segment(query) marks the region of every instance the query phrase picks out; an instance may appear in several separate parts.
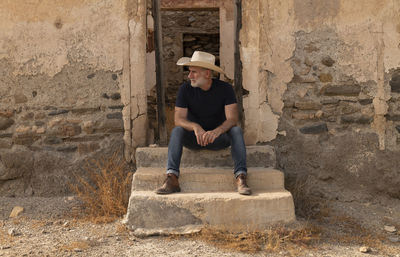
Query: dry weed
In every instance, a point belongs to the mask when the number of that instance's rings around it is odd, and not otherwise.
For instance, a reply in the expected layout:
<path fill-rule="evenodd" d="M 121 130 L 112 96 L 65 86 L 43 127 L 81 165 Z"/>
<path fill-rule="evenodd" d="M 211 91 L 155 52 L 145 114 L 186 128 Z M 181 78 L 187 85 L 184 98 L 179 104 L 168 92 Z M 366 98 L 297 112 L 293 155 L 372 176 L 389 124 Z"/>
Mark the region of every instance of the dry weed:
<path fill-rule="evenodd" d="M 62 251 L 70 252 L 80 250 L 80 251 L 88 249 L 90 246 L 90 244 L 88 242 L 84 241 L 74 241 L 68 244 L 62 245 L 58 248 Z"/>
<path fill-rule="evenodd" d="M 295 208 L 296 216 L 304 218 L 308 220 L 311 219 L 320 219 L 323 217 L 329 216 L 330 210 L 327 204 L 326 200 L 320 198 L 313 195 L 312 191 L 313 187 L 313 183 L 308 176 L 302 175 L 298 175 L 295 179 L 287 180 L 286 189 L 290 191 L 293 197 Z"/>
<path fill-rule="evenodd" d="M 110 157 L 99 160 L 91 160 L 86 164 L 87 178 L 76 176 L 77 184 L 75 185 L 71 185 L 71 189 L 76 193 L 82 204 L 84 213 L 89 220 L 98 223 L 104 223 L 111 222 L 118 218 L 123 216 L 126 212 L 129 199 L 130 188 L 131 184 L 132 172 L 129 171 L 129 167 L 126 162 L 122 159 L 118 153 L 115 153 Z"/>
<path fill-rule="evenodd" d="M 319 240 L 320 234 L 320 229 L 314 226 L 308 224 L 305 226 L 295 228 L 283 227 L 285 226 L 273 227 L 264 231 L 251 231 L 233 232 L 224 228 L 210 227 L 206 227 L 196 234 L 188 236 L 197 240 L 201 240 L 205 242 L 226 250 L 250 253 L 254 253 L 262 251 L 273 252 L 291 249 L 294 257 L 301 249 L 308 248 L 313 244 Z"/>

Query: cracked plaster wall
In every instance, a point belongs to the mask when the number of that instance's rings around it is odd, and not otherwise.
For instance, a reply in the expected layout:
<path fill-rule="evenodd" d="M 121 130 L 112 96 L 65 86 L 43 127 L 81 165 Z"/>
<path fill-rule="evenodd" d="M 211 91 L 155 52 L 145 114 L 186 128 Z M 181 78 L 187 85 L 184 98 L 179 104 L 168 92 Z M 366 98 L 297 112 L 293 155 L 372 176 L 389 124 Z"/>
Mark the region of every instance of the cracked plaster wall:
<path fill-rule="evenodd" d="M 130 161 L 130 147 L 143 144 L 143 135 L 146 131 L 146 96 L 143 76 L 144 68 L 138 76 L 139 67 L 144 67 L 145 41 L 143 35 L 145 31 L 145 1 L 121 0 L 28 0 L 0 1 L 0 191 L 0 195 L 45 195 L 64 194 L 69 191 L 68 185 L 73 179 L 72 173 L 82 173 L 85 161 L 103 156 L 110 156 L 116 150 Z"/>
<path fill-rule="evenodd" d="M 351 189 L 367 189 L 371 192 L 383 192 L 395 197 L 400 197 L 398 173 L 395 157 L 399 152 L 399 130 L 398 77 L 400 61 L 400 21 L 399 17 L 400 3 L 396 1 L 366 1 L 324 0 L 256 1 L 243 1 L 243 28 L 241 32 L 241 53 L 243 64 L 243 86 L 250 93 L 244 97 L 246 144 L 269 142 L 276 145 L 279 165 L 287 175 L 302 173 L 319 181 L 315 185 L 329 184 L 333 188 L 333 184 L 339 185 L 338 193 L 344 188 Z"/>

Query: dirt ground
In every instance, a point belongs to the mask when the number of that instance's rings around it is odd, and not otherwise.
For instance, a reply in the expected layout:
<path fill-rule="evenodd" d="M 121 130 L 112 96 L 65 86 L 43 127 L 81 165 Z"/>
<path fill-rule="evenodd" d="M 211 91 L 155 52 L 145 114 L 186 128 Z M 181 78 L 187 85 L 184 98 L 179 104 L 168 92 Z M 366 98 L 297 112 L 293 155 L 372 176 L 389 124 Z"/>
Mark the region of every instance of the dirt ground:
<path fill-rule="evenodd" d="M 266 245 L 261 245 L 259 249 L 251 249 L 250 239 L 243 237 L 243 244 L 247 245 L 246 252 L 239 251 L 237 247 L 227 247 L 227 241 L 225 244 L 195 236 L 185 237 L 174 237 L 158 236 L 142 238 L 136 237 L 131 231 L 127 231 L 120 220 L 107 224 L 96 224 L 70 216 L 71 210 L 79 210 L 78 203 L 75 197 L 41 198 L 36 197 L 24 198 L 3 198 L 0 201 L 0 256 L 173 256 L 316 256 L 332 257 L 343 256 L 387 256 L 400 257 L 400 201 L 383 197 L 377 198 L 369 202 L 331 202 L 321 210 L 310 221 L 299 217 L 296 224 L 286 225 L 289 229 L 294 226 L 299 227 L 312 225 L 320 231 L 316 240 L 312 240 L 309 244 L 293 241 L 289 244 L 284 243 L 285 237 L 278 239 L 282 244 L 274 250 L 268 250 Z M 20 206 L 24 207 L 24 212 L 15 218 L 8 218 L 14 206 Z M 359 251 L 362 246 L 368 247 L 370 251 L 366 253 Z M 387 232 L 394 228 L 396 232 Z"/>

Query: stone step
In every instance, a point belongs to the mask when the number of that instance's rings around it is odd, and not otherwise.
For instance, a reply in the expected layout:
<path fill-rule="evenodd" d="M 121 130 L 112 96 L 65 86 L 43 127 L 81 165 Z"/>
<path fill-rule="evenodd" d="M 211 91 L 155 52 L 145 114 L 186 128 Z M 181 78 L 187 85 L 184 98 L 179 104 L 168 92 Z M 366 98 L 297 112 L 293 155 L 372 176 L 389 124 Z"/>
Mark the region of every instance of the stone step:
<path fill-rule="evenodd" d="M 197 151 L 188 149 L 184 147 L 182 156 L 181 167 L 233 167 L 233 163 L 231 155 L 230 148 L 216 151 L 206 150 Z M 168 147 L 143 147 L 136 149 L 136 155 L 135 153 L 137 167 L 165 167 L 167 162 Z M 268 145 L 258 145 L 254 146 L 246 146 L 247 160 L 247 167 L 276 167 L 276 158 L 274 148 Z"/>
<path fill-rule="evenodd" d="M 131 195 L 127 214 L 124 221 L 128 228 L 133 230 L 138 229 L 148 229 L 177 228 L 190 225 L 204 225 L 221 226 L 230 230 L 242 230 L 246 229 L 255 230 L 260 230 L 265 229 L 273 223 L 282 222 L 290 222 L 295 220 L 293 200 L 290 192 L 283 190 L 278 191 L 256 191 L 250 196 L 243 196 L 233 192 L 195 193 L 178 193 L 167 195 L 158 195 L 150 191 L 133 191 Z"/>
<path fill-rule="evenodd" d="M 234 192 L 237 190 L 232 168 L 182 168 L 179 181 L 182 192 Z M 248 177 L 247 181 L 252 190 L 284 190 L 284 176 L 281 171 L 271 168 L 261 168 L 257 167 L 248 169 Z M 162 185 L 165 178 L 165 168 L 148 168 L 140 167 L 135 173 L 133 177 L 132 187 L 132 191 L 153 191 L 158 187 Z"/>

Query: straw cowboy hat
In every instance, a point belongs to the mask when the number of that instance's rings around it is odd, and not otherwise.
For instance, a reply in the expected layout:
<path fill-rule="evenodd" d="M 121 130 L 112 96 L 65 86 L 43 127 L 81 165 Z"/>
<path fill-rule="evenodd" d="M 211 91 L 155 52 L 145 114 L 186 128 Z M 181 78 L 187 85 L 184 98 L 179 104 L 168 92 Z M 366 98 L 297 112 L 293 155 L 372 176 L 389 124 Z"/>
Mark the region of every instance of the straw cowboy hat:
<path fill-rule="evenodd" d="M 177 65 L 184 66 L 194 66 L 212 70 L 220 73 L 225 74 L 225 72 L 219 67 L 215 65 L 215 56 L 209 53 L 200 51 L 195 51 L 192 56 L 191 58 L 187 57 L 183 57 L 181 58 L 177 61 Z"/>

